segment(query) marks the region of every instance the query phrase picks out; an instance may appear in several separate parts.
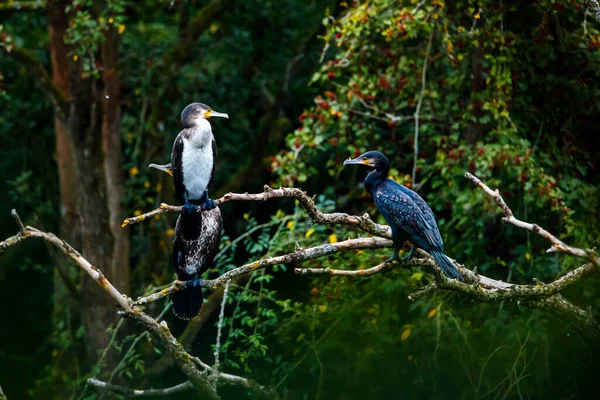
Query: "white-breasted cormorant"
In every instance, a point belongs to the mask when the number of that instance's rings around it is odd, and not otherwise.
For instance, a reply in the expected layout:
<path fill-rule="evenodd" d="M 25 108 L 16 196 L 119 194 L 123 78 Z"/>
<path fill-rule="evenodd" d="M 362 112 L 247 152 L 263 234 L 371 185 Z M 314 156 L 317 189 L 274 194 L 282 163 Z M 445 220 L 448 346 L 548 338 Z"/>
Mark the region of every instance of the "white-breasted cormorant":
<path fill-rule="evenodd" d="M 208 196 L 208 190 L 212 182 L 216 157 L 216 144 L 208 118 L 215 117 L 229 118 L 227 114 L 216 112 L 203 103 L 192 103 L 185 107 L 181 115 L 181 121 L 184 128 L 177 136 L 173 146 L 171 158 L 171 169 L 174 180 L 176 197 L 185 202 L 183 212 L 188 213 L 196 211 L 199 205 L 202 210 L 208 210 L 217 206 Z"/>
<path fill-rule="evenodd" d="M 404 262 L 410 260 L 417 248 L 421 248 L 431 254 L 445 274 L 449 277 L 462 280 L 462 275 L 450 259 L 443 254 L 443 243 L 432 211 L 425 201 L 415 192 L 388 178 L 389 166 L 389 160 L 379 151 L 369 151 L 354 159 L 345 160 L 343 165 L 364 165 L 373 168 L 364 181 L 366 190 L 372 195 L 377 207 L 392 230 L 392 238 L 395 247 L 393 256 L 385 262 L 390 262 L 398 259 L 398 253 L 405 240 L 409 240 L 413 244 L 408 256 L 398 260 Z"/>

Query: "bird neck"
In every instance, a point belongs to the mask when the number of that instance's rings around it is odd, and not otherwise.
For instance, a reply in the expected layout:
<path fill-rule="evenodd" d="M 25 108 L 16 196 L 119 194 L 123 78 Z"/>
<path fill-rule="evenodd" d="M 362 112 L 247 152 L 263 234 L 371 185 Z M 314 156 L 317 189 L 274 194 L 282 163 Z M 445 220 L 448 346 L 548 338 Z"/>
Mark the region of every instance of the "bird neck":
<path fill-rule="evenodd" d="M 371 194 L 377 184 L 386 179 L 389 171 L 389 167 L 383 166 L 385 167 L 378 168 L 373 171 L 369 173 L 365 179 L 365 189 Z"/>
<path fill-rule="evenodd" d="M 212 131 L 210 123 L 205 119 L 199 119 L 193 127 L 187 129 L 186 133 L 184 137 L 191 146 L 195 148 L 201 148 L 209 145 L 212 139 Z"/>

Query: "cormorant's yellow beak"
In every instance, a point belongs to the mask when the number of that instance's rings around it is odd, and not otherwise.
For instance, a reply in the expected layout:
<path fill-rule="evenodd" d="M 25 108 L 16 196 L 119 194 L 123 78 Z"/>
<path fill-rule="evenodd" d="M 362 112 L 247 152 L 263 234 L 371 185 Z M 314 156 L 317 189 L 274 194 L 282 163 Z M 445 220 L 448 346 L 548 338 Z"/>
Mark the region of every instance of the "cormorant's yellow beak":
<path fill-rule="evenodd" d="M 374 165 L 371 159 L 369 158 L 364 157 L 360 156 L 360 157 L 353 159 L 348 159 L 344 161 L 343 165 L 359 165 L 374 166 Z"/>
<path fill-rule="evenodd" d="M 204 118 L 209 119 L 207 118 L 215 117 L 219 117 L 228 119 L 228 115 L 226 113 L 222 113 L 211 110 L 209 110 L 204 113 Z"/>
<path fill-rule="evenodd" d="M 171 165 L 170 163 L 165 165 L 160 165 L 152 163 L 152 164 L 149 165 L 150 168 L 154 168 L 162 171 L 168 174 L 168 175 L 172 176 L 172 172 Z"/>

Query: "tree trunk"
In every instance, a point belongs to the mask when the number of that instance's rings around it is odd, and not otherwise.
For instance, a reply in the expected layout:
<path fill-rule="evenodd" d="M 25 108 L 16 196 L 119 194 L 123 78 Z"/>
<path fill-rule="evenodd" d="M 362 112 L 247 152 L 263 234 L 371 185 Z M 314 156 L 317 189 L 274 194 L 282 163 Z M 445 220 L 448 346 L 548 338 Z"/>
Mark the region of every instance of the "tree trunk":
<path fill-rule="evenodd" d="M 67 125 L 72 142 L 75 167 L 78 172 L 77 181 L 77 208 L 82 254 L 97 268 L 121 291 L 127 293 L 129 285 L 129 265 L 128 261 L 129 239 L 127 232 L 120 229 L 120 222 L 123 217 L 120 201 L 123 197 L 123 180 L 121 172 L 120 117 L 119 102 L 120 80 L 118 61 L 118 36 L 109 33 L 97 57 L 103 65 L 102 79 L 82 76 L 80 64 L 69 60 L 69 81 L 72 95 Z M 96 360 L 96 352 L 108 346 L 110 338 L 106 328 L 116 322 L 116 304 L 88 277 L 83 275 L 81 285 L 81 309 L 82 321 L 85 328 L 85 339 L 91 361 Z M 108 365 L 112 364 L 109 356 Z"/>

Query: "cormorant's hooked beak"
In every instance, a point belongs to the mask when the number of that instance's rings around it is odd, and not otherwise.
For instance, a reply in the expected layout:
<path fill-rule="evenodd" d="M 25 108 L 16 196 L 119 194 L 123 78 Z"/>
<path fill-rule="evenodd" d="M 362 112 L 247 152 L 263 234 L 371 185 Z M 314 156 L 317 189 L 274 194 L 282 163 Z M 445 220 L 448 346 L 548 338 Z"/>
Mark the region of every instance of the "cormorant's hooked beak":
<path fill-rule="evenodd" d="M 360 156 L 360 157 L 354 159 L 350 159 L 350 158 L 344 161 L 343 165 L 364 165 L 373 167 L 375 166 L 371 159 Z"/>
<path fill-rule="evenodd" d="M 229 118 L 227 114 L 214 111 L 215 110 L 209 110 L 205 112 L 204 113 L 204 118 L 219 117 L 228 119 Z"/>
<path fill-rule="evenodd" d="M 151 168 L 154 168 L 162 171 L 166 173 L 171 176 L 172 176 L 172 170 L 171 165 L 170 163 L 165 165 L 160 165 L 152 163 L 148 166 Z"/>

